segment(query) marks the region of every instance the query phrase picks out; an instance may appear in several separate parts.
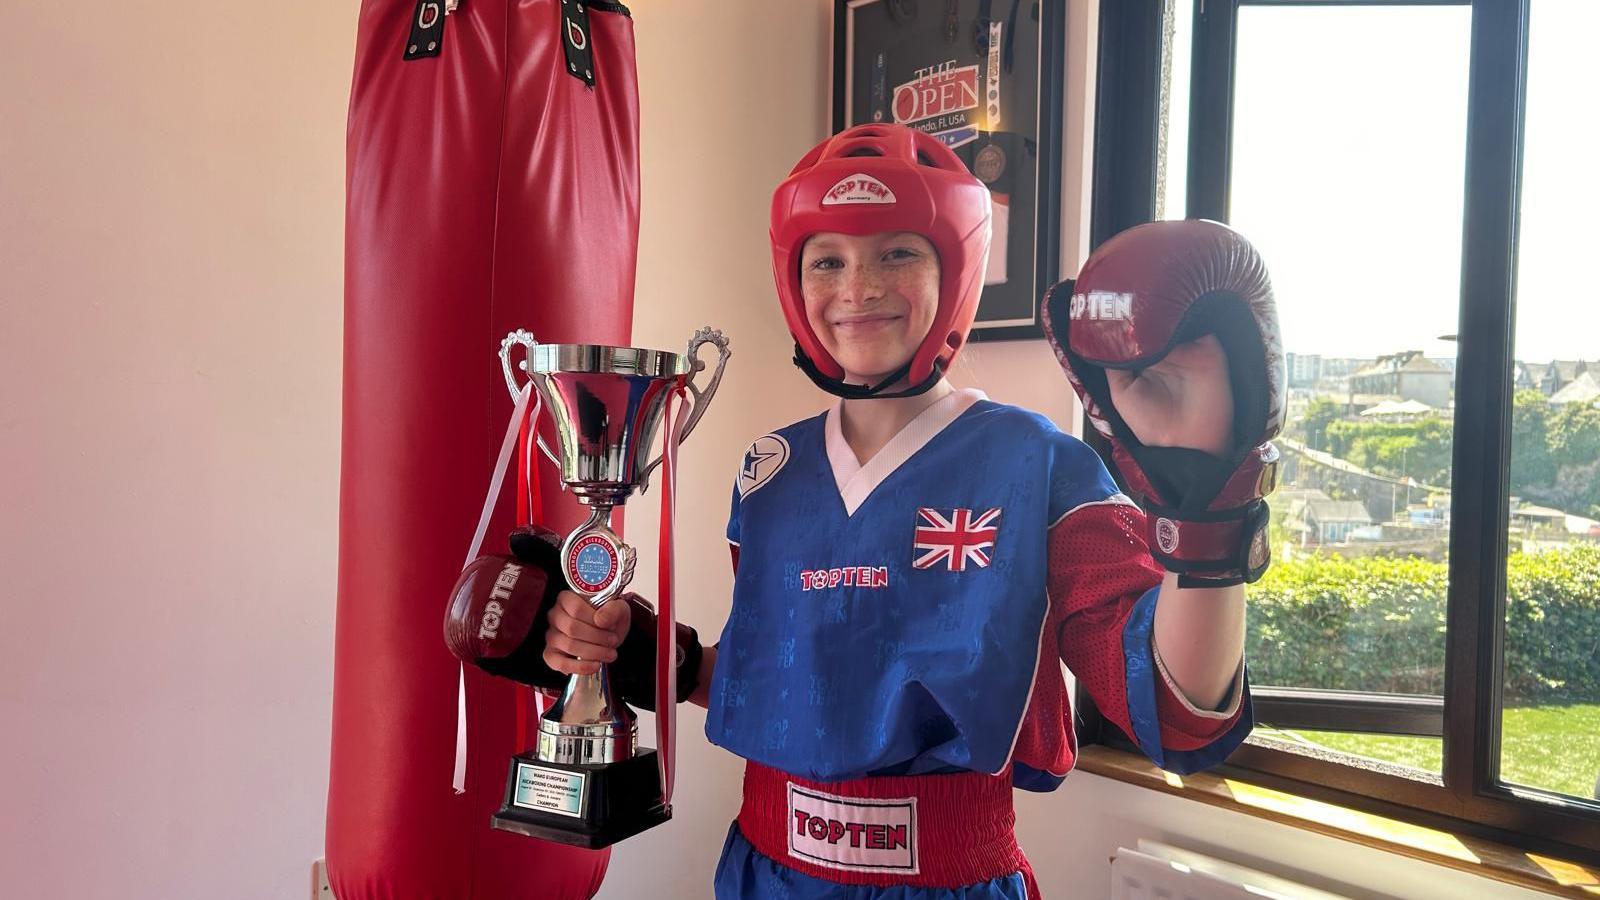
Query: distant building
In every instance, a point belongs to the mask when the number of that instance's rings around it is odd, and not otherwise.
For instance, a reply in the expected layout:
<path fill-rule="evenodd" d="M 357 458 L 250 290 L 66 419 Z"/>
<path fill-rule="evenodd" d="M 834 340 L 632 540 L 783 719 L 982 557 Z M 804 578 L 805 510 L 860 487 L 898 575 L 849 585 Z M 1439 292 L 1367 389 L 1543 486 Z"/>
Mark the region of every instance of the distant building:
<path fill-rule="evenodd" d="M 1549 364 L 1545 371 L 1545 375 L 1541 387 L 1547 395 L 1551 395 L 1575 381 L 1580 377 L 1591 370 L 1590 364 L 1582 360 L 1555 360 Z"/>
<path fill-rule="evenodd" d="M 1419 526 L 1443 524 L 1442 516 L 1437 510 L 1424 506 L 1414 505 L 1406 509 L 1406 523 L 1415 526 Z"/>
<path fill-rule="evenodd" d="M 1556 360 L 1549 363 L 1530 363 L 1517 361 L 1514 370 L 1514 388 L 1519 390 L 1526 389 L 1537 389 L 1549 397 L 1571 384 L 1582 379 L 1588 373 L 1591 379 L 1600 374 L 1600 364 L 1582 360 Z"/>
<path fill-rule="evenodd" d="M 1550 395 L 1549 402 L 1554 405 L 1562 405 L 1570 403 L 1592 404 L 1600 399 L 1600 382 L 1596 379 L 1594 371 L 1585 371 Z"/>
<path fill-rule="evenodd" d="M 1449 494 L 1429 494 L 1423 502 L 1409 506 L 1405 511 L 1405 518 L 1409 524 L 1416 526 L 1433 526 L 1448 527 L 1450 523 L 1451 499 Z"/>
<path fill-rule="evenodd" d="M 1352 532 L 1374 524 L 1364 505 L 1361 501 L 1349 500 L 1314 499 L 1306 501 L 1302 515 L 1308 535 L 1314 542 L 1322 544 L 1343 542 L 1351 537 Z"/>
<path fill-rule="evenodd" d="M 1564 536 L 1569 534 L 1586 535 L 1595 522 L 1587 518 L 1571 515 L 1559 509 L 1520 502 L 1509 510 L 1509 522 L 1512 528 L 1531 533 L 1545 533 Z"/>
<path fill-rule="evenodd" d="M 1375 362 L 1350 376 L 1350 391 L 1354 393 L 1392 396 L 1407 400 L 1415 400 L 1433 407 L 1442 408 L 1448 406 L 1452 390 L 1453 374 L 1449 369 L 1423 356 L 1422 351 L 1405 351 L 1400 353 L 1379 357 Z"/>
<path fill-rule="evenodd" d="M 1539 389 L 1545 368 L 1544 364 L 1529 363 L 1518 360 L 1514 363 L 1513 382 L 1513 390 Z"/>
<path fill-rule="evenodd" d="M 1373 360 L 1367 359 L 1321 357 L 1319 365 L 1321 378 L 1341 378 L 1349 375 L 1372 364 Z"/>
<path fill-rule="evenodd" d="M 1323 359 L 1320 354 L 1307 354 L 1285 353 L 1285 360 L 1289 387 L 1313 387 L 1322 377 Z"/>

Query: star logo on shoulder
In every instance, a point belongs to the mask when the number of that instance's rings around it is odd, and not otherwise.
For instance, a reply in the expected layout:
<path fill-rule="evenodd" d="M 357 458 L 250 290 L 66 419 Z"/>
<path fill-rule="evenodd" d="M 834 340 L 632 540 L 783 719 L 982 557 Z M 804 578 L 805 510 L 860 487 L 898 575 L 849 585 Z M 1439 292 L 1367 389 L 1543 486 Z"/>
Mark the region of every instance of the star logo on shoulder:
<path fill-rule="evenodd" d="M 742 472 L 742 477 L 749 479 L 756 479 L 759 475 L 760 463 L 766 460 L 774 458 L 779 455 L 772 451 L 763 451 L 753 444 L 745 454 Z"/>
<path fill-rule="evenodd" d="M 790 456 L 790 446 L 781 435 L 769 434 L 759 438 L 748 447 L 744 455 L 738 478 L 738 488 L 741 499 L 746 498 L 766 484 L 784 467 Z"/>

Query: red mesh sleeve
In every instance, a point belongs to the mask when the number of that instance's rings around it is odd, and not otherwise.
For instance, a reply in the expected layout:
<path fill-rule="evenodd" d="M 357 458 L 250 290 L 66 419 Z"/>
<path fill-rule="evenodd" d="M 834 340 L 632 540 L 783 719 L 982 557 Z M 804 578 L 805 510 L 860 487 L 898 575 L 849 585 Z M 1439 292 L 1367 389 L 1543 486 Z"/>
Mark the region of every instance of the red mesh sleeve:
<path fill-rule="evenodd" d="M 1132 504 L 1108 502 L 1080 507 L 1057 522 L 1049 531 L 1049 592 L 1060 657 L 1093 698 L 1102 715 L 1131 737 L 1134 733 L 1127 694 L 1127 654 L 1143 654 L 1148 664 L 1154 665 L 1152 647 L 1124 648 L 1124 629 L 1140 597 L 1161 584 L 1165 572 L 1152 560 L 1145 539 L 1144 513 Z M 1237 719 L 1238 709 L 1226 718 L 1195 713 L 1174 691 L 1163 676 L 1155 674 L 1155 702 L 1163 747 L 1172 750 L 1198 750 L 1226 733 Z"/>
<path fill-rule="evenodd" d="M 1151 588 L 1160 584 L 1163 574 L 1150 557 L 1143 536 L 1143 512 L 1131 505 L 1104 503 L 1079 508 L 1067 514 L 1050 529 L 1048 549 L 1048 588 L 1060 658 L 1093 698 L 1103 715 L 1130 736 L 1133 732 L 1128 711 L 1123 629 L 1138 599 Z"/>
<path fill-rule="evenodd" d="M 1182 751 L 1197 750 L 1207 746 L 1231 729 L 1241 712 L 1240 693 L 1242 686 L 1237 682 L 1224 702 L 1224 708 L 1231 708 L 1230 714 L 1224 717 L 1216 714 L 1200 715 L 1193 711 L 1193 707 L 1180 698 L 1165 677 L 1158 674 L 1156 681 L 1157 707 L 1163 746 L 1168 749 Z"/>

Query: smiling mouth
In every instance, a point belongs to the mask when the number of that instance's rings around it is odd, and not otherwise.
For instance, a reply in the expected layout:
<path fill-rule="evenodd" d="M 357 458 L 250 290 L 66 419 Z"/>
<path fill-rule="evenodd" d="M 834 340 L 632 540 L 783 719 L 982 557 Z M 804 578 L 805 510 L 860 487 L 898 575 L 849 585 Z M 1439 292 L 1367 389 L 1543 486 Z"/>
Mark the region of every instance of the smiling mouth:
<path fill-rule="evenodd" d="M 898 320 L 901 316 L 893 315 L 881 315 L 875 316 L 863 317 L 836 321 L 832 323 L 833 327 L 846 329 L 884 324 Z"/>

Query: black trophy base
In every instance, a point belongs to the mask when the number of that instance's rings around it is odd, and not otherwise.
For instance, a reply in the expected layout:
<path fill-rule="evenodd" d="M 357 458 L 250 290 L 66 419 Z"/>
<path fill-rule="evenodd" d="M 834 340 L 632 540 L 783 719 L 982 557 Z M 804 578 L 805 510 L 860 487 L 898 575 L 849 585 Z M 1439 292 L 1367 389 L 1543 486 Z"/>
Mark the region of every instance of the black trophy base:
<path fill-rule="evenodd" d="M 517 755 L 511 760 L 503 806 L 492 818 L 493 828 L 551 841 L 594 849 L 603 848 L 671 819 L 671 808 L 662 805 L 662 789 L 656 751 L 646 749 L 629 759 L 615 763 L 586 765 L 542 762 L 531 752 Z"/>

